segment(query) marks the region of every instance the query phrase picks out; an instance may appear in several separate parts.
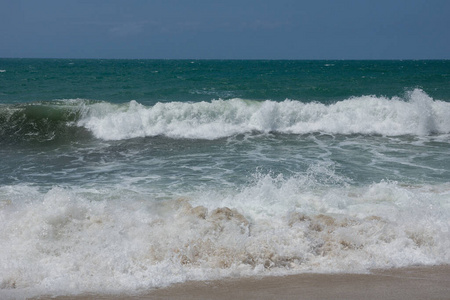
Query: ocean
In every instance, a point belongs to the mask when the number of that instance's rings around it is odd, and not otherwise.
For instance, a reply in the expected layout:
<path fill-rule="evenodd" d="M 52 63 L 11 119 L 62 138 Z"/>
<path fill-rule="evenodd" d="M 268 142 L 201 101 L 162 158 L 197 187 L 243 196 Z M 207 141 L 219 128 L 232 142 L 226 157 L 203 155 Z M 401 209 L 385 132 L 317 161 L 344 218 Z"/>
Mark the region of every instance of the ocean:
<path fill-rule="evenodd" d="M 0 297 L 10 298 L 101 293 L 121 294 L 138 293 L 184 281 L 310 273 L 367 273 L 372 269 L 450 264 L 450 60 L 385 61 L 137 60 L 0 59 Z"/>

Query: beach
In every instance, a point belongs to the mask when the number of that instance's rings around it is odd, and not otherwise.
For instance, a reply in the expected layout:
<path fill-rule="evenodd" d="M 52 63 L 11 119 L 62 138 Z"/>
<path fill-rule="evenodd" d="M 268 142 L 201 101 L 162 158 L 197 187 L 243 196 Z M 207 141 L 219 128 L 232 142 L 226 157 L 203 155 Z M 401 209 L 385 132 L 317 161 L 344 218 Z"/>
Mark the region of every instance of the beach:
<path fill-rule="evenodd" d="M 406 299 L 412 300 L 417 299 L 450 299 L 450 266 L 415 267 L 385 270 L 376 270 L 369 274 L 303 274 L 286 276 L 228 279 L 213 281 L 188 282 L 154 290 L 135 295 L 105 295 L 97 294 L 72 296 L 47 297 L 34 298 L 38 299 L 74 300 L 95 299 L 206 299 L 333 299 L 395 299 L 399 300 Z"/>
<path fill-rule="evenodd" d="M 140 60 L 0 59 L 0 77 L 5 87 L 0 99 L 0 299 L 49 298 L 63 296 L 99 299 L 146 298 L 218 299 L 361 298 L 444 298 L 447 292 L 450 257 L 450 86 L 450 61 L 302 61 Z"/>

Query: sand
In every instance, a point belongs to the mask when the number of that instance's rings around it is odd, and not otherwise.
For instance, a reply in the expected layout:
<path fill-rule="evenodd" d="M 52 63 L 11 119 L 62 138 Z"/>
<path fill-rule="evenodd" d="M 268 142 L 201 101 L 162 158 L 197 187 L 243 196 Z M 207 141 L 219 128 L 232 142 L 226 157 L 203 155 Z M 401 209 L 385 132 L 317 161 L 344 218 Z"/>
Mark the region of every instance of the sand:
<path fill-rule="evenodd" d="M 56 298 L 42 297 L 37 299 L 74 300 L 97 299 L 232 299 L 346 299 L 350 300 L 355 299 L 450 299 L 450 266 L 435 266 L 433 267 L 414 267 L 401 269 L 381 270 L 376 270 L 369 274 L 305 274 L 275 277 L 229 279 L 204 282 L 189 282 L 155 290 L 151 290 L 139 295 L 98 295 L 61 296 Z"/>

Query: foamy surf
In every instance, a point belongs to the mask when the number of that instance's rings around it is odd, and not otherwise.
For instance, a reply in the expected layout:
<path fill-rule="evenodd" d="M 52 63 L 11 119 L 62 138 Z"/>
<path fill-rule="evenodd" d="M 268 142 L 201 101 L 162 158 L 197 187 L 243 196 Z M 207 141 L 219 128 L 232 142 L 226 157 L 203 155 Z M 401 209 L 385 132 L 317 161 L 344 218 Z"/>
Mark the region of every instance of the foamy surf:
<path fill-rule="evenodd" d="M 117 105 L 102 103 L 91 105 L 78 123 L 93 133 L 95 137 L 106 140 L 117 140 L 141 137 L 162 135 L 173 138 L 214 139 L 250 132 L 274 132 L 292 134 L 306 134 L 310 133 L 382 135 L 387 136 L 443 134 L 450 133 L 450 103 L 432 99 L 419 88 L 407 94 L 406 99 L 371 96 L 355 97 L 328 105 L 317 103 L 305 103 L 293 100 L 278 102 L 268 100 L 260 102 L 239 99 L 223 100 L 214 100 L 210 102 L 185 103 L 181 102 L 161 103 L 148 107 L 133 101 L 126 105 Z"/>
<path fill-rule="evenodd" d="M 0 189 L 0 217 L 3 228 L 0 234 L 1 250 L 0 295 L 16 297 L 44 294 L 74 294 L 82 292 L 123 293 L 149 289 L 189 280 L 210 280 L 229 276 L 276 275 L 310 272 L 366 272 L 371 269 L 450 263 L 449 247 L 450 243 L 450 188 L 449 184 L 404 186 L 394 182 L 382 182 L 360 187 L 345 185 L 331 186 L 320 184 L 302 176 L 283 179 L 278 176 L 258 176 L 255 182 L 237 192 L 227 191 L 198 191 L 161 202 L 145 194 L 113 187 L 107 189 L 53 188 L 45 192 L 31 186 L 5 186 Z"/>

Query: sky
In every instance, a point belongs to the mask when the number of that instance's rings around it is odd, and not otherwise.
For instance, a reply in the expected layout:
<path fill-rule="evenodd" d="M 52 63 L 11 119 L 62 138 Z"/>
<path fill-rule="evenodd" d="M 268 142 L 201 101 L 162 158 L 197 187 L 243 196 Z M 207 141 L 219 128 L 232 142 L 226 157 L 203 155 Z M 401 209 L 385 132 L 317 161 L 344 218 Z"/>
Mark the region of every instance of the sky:
<path fill-rule="evenodd" d="M 121 58 L 176 59 L 450 59 L 450 0 L 233 0 L 16 0 L 0 0 L 0 57 L 43 58 Z"/>

